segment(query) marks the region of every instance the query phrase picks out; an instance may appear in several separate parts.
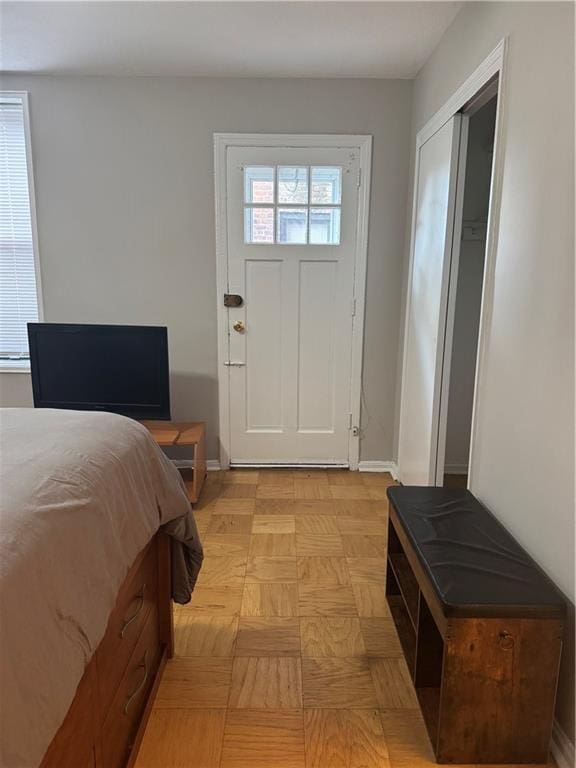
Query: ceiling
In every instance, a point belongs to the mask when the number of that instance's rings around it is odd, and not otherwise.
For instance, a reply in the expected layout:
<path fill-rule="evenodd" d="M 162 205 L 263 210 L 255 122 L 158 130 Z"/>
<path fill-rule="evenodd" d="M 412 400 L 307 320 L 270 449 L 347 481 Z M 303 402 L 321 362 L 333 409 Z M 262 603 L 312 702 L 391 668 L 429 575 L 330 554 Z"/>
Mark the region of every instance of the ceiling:
<path fill-rule="evenodd" d="M 1 70 L 14 72 L 120 75 L 274 77 L 338 77 L 413 78 L 427 59 L 463 4 L 459 2 L 319 2 L 307 0 L 298 2 L 3 2 L 0 7 L 0 32 L 2 40 Z"/>

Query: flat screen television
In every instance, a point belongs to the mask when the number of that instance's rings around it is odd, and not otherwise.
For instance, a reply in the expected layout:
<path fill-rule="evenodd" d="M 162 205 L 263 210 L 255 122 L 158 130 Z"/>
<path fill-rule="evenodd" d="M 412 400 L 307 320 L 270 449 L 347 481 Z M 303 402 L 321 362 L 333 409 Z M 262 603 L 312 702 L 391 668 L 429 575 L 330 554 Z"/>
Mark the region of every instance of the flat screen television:
<path fill-rule="evenodd" d="M 28 332 L 34 405 L 38 408 L 56 408 L 80 410 L 108 411 L 138 419 L 170 419 L 169 375 L 167 333 L 167 327 L 41 323 L 28 323 Z"/>

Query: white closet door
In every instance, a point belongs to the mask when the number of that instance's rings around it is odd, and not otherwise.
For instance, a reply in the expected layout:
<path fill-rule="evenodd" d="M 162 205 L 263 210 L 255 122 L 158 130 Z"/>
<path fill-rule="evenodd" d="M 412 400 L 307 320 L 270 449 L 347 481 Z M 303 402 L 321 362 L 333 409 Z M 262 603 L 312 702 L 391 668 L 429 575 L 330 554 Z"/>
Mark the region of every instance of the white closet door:
<path fill-rule="evenodd" d="M 411 266 L 406 313 L 405 338 L 399 441 L 399 471 L 401 481 L 407 485 L 434 485 L 436 481 L 436 469 L 440 399 L 450 266 L 454 223 L 454 212 L 461 125 L 461 115 L 456 115 L 419 147 L 416 187 Z"/>

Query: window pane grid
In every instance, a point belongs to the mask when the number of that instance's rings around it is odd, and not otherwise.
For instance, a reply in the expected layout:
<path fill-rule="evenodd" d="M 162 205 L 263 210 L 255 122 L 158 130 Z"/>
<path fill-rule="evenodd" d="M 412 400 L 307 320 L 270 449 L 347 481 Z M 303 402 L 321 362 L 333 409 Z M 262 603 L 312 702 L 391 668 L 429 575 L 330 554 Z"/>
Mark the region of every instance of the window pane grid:
<path fill-rule="evenodd" d="M 22 99 L 13 97 L 5 101 L 0 100 L 0 360 L 24 360 L 29 358 L 27 323 L 38 321 L 38 304 L 37 299 L 34 248 L 28 177 L 24 107 Z"/>
<path fill-rule="evenodd" d="M 281 203 L 277 204 L 267 203 L 244 203 L 246 208 L 274 208 L 279 205 L 284 208 L 300 208 L 304 207 L 321 208 L 340 208 L 341 206 L 337 204 L 325 203 L 312 203 L 308 205 L 292 203 Z"/>
<path fill-rule="evenodd" d="M 309 165 L 295 166 L 250 166 L 244 168 L 244 239 L 246 244 L 311 245 L 340 245 L 340 237 L 342 178 L 342 167 Z"/>

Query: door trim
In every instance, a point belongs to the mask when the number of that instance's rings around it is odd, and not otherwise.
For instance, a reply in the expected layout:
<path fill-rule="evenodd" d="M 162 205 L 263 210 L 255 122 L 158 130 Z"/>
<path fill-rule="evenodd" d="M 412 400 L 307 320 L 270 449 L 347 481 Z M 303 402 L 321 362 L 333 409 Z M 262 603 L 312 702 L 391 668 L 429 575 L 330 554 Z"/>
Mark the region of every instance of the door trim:
<path fill-rule="evenodd" d="M 498 233 L 504 164 L 504 149 L 503 145 L 505 105 L 506 63 L 508 40 L 506 35 L 467 79 L 417 133 L 412 203 L 412 212 L 407 286 L 404 312 L 402 369 L 400 409 L 400 419 L 404 396 L 407 347 L 406 343 L 412 280 L 416 222 L 420 149 L 441 127 L 466 106 L 474 96 L 497 75 L 498 81 L 498 100 L 496 118 L 494 150 L 487 229 L 486 252 L 483 282 L 473 402 L 469 460 L 468 488 L 474 492 L 474 455 L 477 439 L 477 422 L 478 394 L 485 368 L 484 361 L 487 354 L 486 343 L 492 313 L 494 293 L 495 267 L 498 242 Z M 434 468 L 431 481 L 436 482 L 436 465 L 437 445 L 430 465 Z"/>
<path fill-rule="evenodd" d="M 358 470 L 360 442 L 359 431 L 352 428 L 360 426 L 365 301 L 372 146 L 372 135 L 335 135 L 214 133 L 214 169 L 215 203 L 218 363 L 219 427 L 219 452 L 221 469 L 228 469 L 230 465 L 230 398 L 228 368 L 223 364 L 227 361 L 228 327 L 222 296 L 227 291 L 228 279 L 228 242 L 226 186 L 226 155 L 229 147 L 345 148 L 358 149 L 360 166 L 354 275 L 354 291 L 355 309 L 353 317 L 352 338 L 350 402 L 351 426 L 348 445 L 349 467 L 353 470 Z"/>
<path fill-rule="evenodd" d="M 428 483 L 435 482 L 437 448 L 439 427 L 440 401 L 444 355 L 444 341 L 446 330 L 446 309 L 449 293 L 450 267 L 454 233 L 456 197 L 456 186 L 458 179 L 458 168 L 461 151 L 461 116 L 455 113 L 433 133 L 428 135 L 424 141 L 417 148 L 414 193 L 410 263 L 404 325 L 404 337 L 402 383 L 402 390 L 400 406 L 398 459 L 401 482 L 406 482 L 401 461 L 402 436 L 405 416 L 409 409 L 407 402 L 406 392 L 408 357 L 408 339 L 410 316 L 413 303 L 412 292 L 416 238 L 416 227 L 420 186 L 419 172 L 422 148 L 452 120 L 445 236 L 442 261 L 439 303 L 440 314 L 438 320 L 437 335 L 438 339 L 432 377 L 433 381 L 429 464 L 427 470 Z"/>
<path fill-rule="evenodd" d="M 457 177 L 455 187 L 454 218 L 451 240 L 446 258 L 450 261 L 447 278 L 446 318 L 444 324 L 444 338 L 439 376 L 438 396 L 437 427 L 433 440 L 435 439 L 434 466 L 430 468 L 436 485 L 442 485 L 445 471 L 445 452 L 448 417 L 448 404 L 452 359 L 455 315 L 461 244 L 467 156 L 468 152 L 469 116 L 462 115 L 461 120 L 457 169 Z"/>

